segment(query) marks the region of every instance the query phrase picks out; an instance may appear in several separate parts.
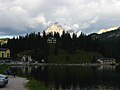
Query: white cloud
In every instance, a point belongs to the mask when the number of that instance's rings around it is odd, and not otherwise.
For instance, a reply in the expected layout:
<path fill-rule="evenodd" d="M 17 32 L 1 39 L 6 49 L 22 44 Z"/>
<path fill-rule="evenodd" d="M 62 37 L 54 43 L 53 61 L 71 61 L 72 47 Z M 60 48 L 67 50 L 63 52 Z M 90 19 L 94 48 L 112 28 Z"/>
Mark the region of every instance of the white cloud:
<path fill-rule="evenodd" d="M 43 29 L 47 27 L 49 25 L 50 25 L 51 22 L 50 21 L 46 21 L 46 17 L 45 19 L 44 15 L 39 15 L 36 17 L 32 18 L 28 21 L 27 25 L 28 29 L 29 27 L 35 29 L 36 29 L 36 27 L 42 28 Z"/>
<path fill-rule="evenodd" d="M 120 22 L 119 24 L 120 18 L 120 1 L 118 0 L 58 0 L 33 0 L 0 0 L 0 33 L 1 31 L 0 35 L 3 34 L 13 35 L 16 34 L 21 34 L 28 33 L 34 31 L 42 31 L 42 29 L 45 30 L 45 28 L 49 26 L 50 24 L 55 22 L 57 21 L 61 24 L 65 26 L 70 29 L 75 29 L 73 30 L 77 31 L 79 30 L 85 32 L 83 33 L 97 32 L 99 29 L 106 28 L 113 26 L 120 26 Z"/>
<path fill-rule="evenodd" d="M 58 17 L 62 18 L 60 17 L 65 17 L 69 16 L 69 9 L 68 11 L 67 7 L 58 7 L 58 8 L 54 14 L 53 15 L 58 18 Z"/>
<path fill-rule="evenodd" d="M 1 12 L 0 15 L 0 28 L 5 28 L 3 27 L 7 28 L 5 27 L 10 27 L 14 29 L 19 29 L 24 27 L 26 22 L 29 17 L 29 16 L 27 12 L 28 11 L 26 11 L 22 8 L 19 6 L 15 6 L 17 7 L 6 8 L 8 7 L 1 8 L 0 11 Z"/>
<path fill-rule="evenodd" d="M 79 25 L 78 24 L 74 24 L 73 26 L 73 30 L 74 28 L 75 30 L 79 28 Z"/>

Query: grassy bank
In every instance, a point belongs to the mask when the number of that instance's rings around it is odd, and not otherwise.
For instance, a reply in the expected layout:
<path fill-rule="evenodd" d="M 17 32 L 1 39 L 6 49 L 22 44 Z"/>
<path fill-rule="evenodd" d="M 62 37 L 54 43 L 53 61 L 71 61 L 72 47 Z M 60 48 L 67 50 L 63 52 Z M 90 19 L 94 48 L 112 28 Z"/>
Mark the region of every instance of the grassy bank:
<path fill-rule="evenodd" d="M 7 65 L 0 65 L 0 74 L 3 74 L 5 70 L 7 70 L 9 66 Z"/>
<path fill-rule="evenodd" d="M 29 90 L 49 90 L 40 82 L 39 82 L 33 78 L 32 77 L 28 77 L 26 78 L 30 81 L 26 84 L 26 86 L 28 89 Z"/>
<path fill-rule="evenodd" d="M 17 76 L 25 78 L 28 80 L 29 80 L 26 85 L 27 89 L 30 90 L 48 90 L 46 86 L 45 88 L 45 86 L 42 82 L 38 81 L 32 77 L 31 76 L 19 75 Z"/>

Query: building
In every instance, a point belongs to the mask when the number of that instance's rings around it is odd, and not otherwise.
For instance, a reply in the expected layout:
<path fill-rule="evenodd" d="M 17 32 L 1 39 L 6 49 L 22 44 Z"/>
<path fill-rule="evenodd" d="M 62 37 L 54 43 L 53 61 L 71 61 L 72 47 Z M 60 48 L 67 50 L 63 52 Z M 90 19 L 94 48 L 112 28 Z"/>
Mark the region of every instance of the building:
<path fill-rule="evenodd" d="M 30 62 L 34 60 L 30 57 L 32 56 L 24 55 L 23 55 L 21 59 L 21 61 L 29 61 Z"/>
<path fill-rule="evenodd" d="M 56 43 L 57 39 L 56 41 L 56 38 L 53 38 L 51 37 L 47 39 L 47 43 Z"/>
<path fill-rule="evenodd" d="M 98 62 L 101 64 L 107 64 L 111 65 L 112 64 L 116 64 L 116 60 L 113 58 L 99 58 L 101 59 L 97 59 L 97 63 Z"/>
<path fill-rule="evenodd" d="M 5 59 L 11 58 L 10 57 L 10 50 L 7 48 L 0 48 L 0 58 Z"/>

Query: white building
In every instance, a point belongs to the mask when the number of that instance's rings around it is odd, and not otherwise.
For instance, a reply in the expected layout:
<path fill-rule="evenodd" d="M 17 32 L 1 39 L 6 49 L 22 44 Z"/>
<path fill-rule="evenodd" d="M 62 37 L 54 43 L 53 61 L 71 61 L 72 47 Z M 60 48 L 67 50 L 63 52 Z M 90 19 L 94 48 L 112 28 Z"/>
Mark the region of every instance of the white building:
<path fill-rule="evenodd" d="M 107 64 L 111 65 L 112 64 L 116 64 L 116 60 L 113 58 L 99 58 L 101 59 L 97 59 L 97 63 L 98 62 L 102 64 Z"/>
<path fill-rule="evenodd" d="M 56 43 L 57 39 L 56 41 L 56 38 L 51 38 L 53 37 L 47 39 L 47 43 Z"/>

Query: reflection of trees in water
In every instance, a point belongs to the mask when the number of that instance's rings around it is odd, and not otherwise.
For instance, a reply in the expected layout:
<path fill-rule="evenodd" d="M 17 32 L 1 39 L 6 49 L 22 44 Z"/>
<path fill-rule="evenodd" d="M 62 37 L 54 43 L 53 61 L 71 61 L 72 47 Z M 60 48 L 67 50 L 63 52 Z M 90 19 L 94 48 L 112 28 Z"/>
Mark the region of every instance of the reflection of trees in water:
<path fill-rule="evenodd" d="M 27 75 L 28 74 L 29 74 L 33 76 L 39 81 L 45 82 L 44 83 L 45 85 L 49 87 L 50 90 L 59 90 L 60 88 L 65 89 L 69 89 L 71 88 L 75 90 L 78 89 L 89 89 L 93 88 L 93 89 L 97 88 L 108 89 L 112 88 L 116 89 L 119 88 L 120 84 L 119 82 L 120 78 L 120 73 L 116 71 L 116 68 L 114 67 L 105 67 L 101 69 L 98 67 L 92 67 L 72 66 L 40 66 L 38 67 L 31 67 L 31 69 L 27 67 L 26 68 L 22 68 L 18 71 L 21 71 Z M 31 71 L 31 74 L 30 73 Z M 52 88 L 54 89 L 51 89 Z"/>
<path fill-rule="evenodd" d="M 32 73 L 33 75 L 34 73 L 33 77 L 34 75 L 37 79 L 38 81 L 38 79 L 41 80 L 47 84 L 45 85 L 48 85 L 52 87 L 59 88 L 69 88 L 73 87 L 71 88 L 82 87 L 87 87 L 91 85 L 89 84 L 95 84 L 96 82 L 96 80 L 92 80 L 96 78 L 95 69 L 96 68 L 92 68 L 76 67 L 71 67 L 65 66 L 67 67 L 57 66 L 52 66 L 50 67 L 45 67 L 43 71 L 42 68 L 42 67 L 37 68 L 39 69 L 31 69 L 33 70 Z"/>
<path fill-rule="evenodd" d="M 106 88 L 109 87 L 110 90 L 119 90 L 120 88 L 119 86 L 120 86 L 120 83 L 119 83 L 120 82 L 119 79 L 120 79 L 120 74 L 117 72 L 117 66 L 112 66 L 112 65 L 104 65 L 104 66 L 100 66 L 97 71 L 98 72 L 98 74 L 101 81 L 101 85 L 104 86 Z M 113 89 L 110 89 L 110 88 L 113 88 Z M 120 68 L 119 68 L 120 69 Z M 114 88 L 113 87 L 114 87 Z"/>
<path fill-rule="evenodd" d="M 28 66 L 12 66 L 19 76 L 20 75 L 27 75 L 27 76 L 31 74 L 31 71 L 32 67 Z"/>
<path fill-rule="evenodd" d="M 103 72 L 103 70 L 108 71 L 106 70 L 111 71 L 115 71 L 116 67 L 115 65 L 102 65 L 98 67 L 98 70 L 102 70 Z"/>
<path fill-rule="evenodd" d="M 37 70 L 36 68 L 32 68 L 31 73 L 32 76 L 36 78 L 35 79 L 39 80 L 40 81 L 47 82 L 48 80 L 47 81 L 48 74 L 47 65 L 46 67 L 42 66 L 41 67 L 37 67 Z"/>

